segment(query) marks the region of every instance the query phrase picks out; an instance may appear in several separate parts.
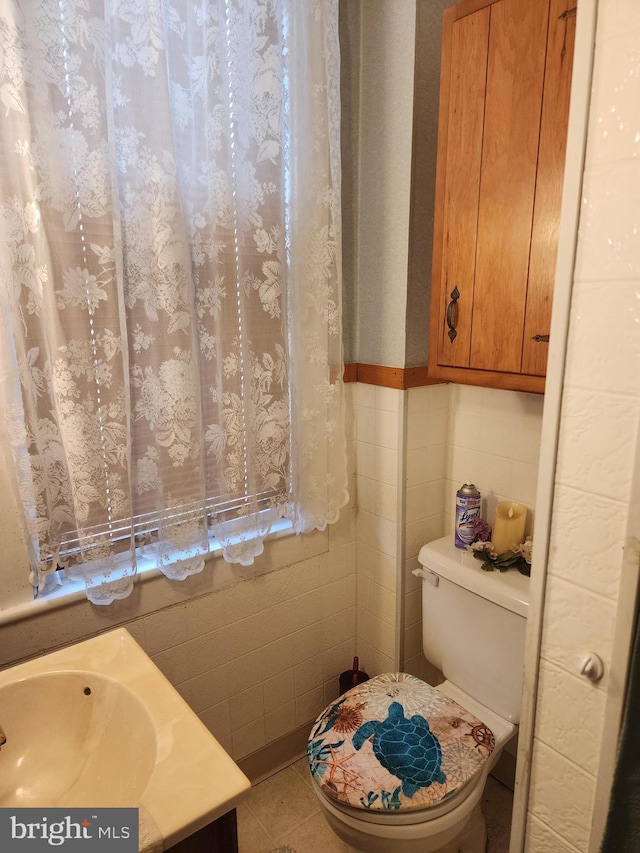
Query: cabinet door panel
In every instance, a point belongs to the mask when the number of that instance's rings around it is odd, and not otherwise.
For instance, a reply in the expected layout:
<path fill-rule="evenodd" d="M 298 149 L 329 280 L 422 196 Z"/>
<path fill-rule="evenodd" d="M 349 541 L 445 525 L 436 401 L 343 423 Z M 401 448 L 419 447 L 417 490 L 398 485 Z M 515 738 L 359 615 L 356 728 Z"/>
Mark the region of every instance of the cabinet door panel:
<path fill-rule="evenodd" d="M 450 37 L 450 78 L 447 129 L 447 151 L 443 225 L 441 308 L 439 363 L 448 366 L 468 366 L 471 336 L 480 177 L 490 10 L 485 8 L 452 23 Z M 455 323 L 455 336 L 451 334 L 447 319 L 447 310 L 455 287 L 460 295 L 450 317 Z"/>
<path fill-rule="evenodd" d="M 522 359 L 522 373 L 545 376 L 549 344 L 535 340 L 536 336 L 549 335 L 560 217 L 566 148 L 566 142 L 576 21 L 575 12 L 575 0 L 552 0 L 551 4 L 539 151 L 535 206 L 530 260 Z"/>
<path fill-rule="evenodd" d="M 473 321 L 470 365 L 478 369 L 520 372 L 529 258 L 534 201 L 548 21 L 548 3 L 529 0 L 501 0 L 491 6 L 489 53 L 478 226 Z"/>

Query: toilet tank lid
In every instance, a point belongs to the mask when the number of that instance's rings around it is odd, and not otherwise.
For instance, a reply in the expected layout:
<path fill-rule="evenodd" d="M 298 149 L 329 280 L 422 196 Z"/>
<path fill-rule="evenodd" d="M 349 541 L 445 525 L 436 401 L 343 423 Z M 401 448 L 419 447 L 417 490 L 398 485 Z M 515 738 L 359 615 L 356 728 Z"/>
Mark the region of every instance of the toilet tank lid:
<path fill-rule="evenodd" d="M 529 592 L 530 578 L 520 573 L 517 569 L 511 568 L 504 572 L 482 570 L 481 562 L 468 551 L 456 548 L 451 535 L 423 545 L 419 553 L 419 562 L 425 568 L 459 586 L 527 619 L 529 607 Z"/>

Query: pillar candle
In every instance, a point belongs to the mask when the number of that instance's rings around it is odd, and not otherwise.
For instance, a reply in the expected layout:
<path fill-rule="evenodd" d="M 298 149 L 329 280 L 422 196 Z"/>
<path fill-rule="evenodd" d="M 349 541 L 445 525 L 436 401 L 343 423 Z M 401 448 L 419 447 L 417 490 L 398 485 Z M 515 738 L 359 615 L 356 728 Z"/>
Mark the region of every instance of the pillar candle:
<path fill-rule="evenodd" d="M 516 502 L 504 501 L 496 504 L 495 517 L 491 540 L 497 555 L 513 549 L 523 542 L 527 510 L 525 506 Z"/>

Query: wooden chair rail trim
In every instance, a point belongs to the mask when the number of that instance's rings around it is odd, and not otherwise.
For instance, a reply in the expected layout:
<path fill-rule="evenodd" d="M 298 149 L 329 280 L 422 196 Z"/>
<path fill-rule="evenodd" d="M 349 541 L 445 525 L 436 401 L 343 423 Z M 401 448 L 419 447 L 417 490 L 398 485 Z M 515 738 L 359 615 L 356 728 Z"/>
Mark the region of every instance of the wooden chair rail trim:
<path fill-rule="evenodd" d="M 358 382 L 403 390 L 415 387 L 437 384 L 443 384 L 444 380 L 431 378 L 427 372 L 427 366 L 402 368 L 358 363 L 349 363 L 344 365 L 344 373 L 343 377 L 345 382 Z"/>
<path fill-rule="evenodd" d="M 449 382 L 525 392 L 543 394 L 545 387 L 545 377 L 505 373 L 503 374 L 486 371 L 455 368 L 437 367 L 431 371 L 433 375 L 428 375 L 428 366 L 402 368 L 356 363 L 344 364 L 343 382 L 357 382 L 402 390 L 423 386 L 449 383 Z"/>

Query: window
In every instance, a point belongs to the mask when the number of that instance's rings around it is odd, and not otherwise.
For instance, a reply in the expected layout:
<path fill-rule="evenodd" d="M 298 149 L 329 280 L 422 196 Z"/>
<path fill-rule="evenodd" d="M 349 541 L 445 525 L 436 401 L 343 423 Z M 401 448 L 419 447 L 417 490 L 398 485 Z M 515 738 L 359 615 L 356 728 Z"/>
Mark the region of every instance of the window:
<path fill-rule="evenodd" d="M 333 522 L 347 498 L 340 333 L 339 74 L 336 0 L 229 0 L 159 4 L 155 1 L 37 0 L 0 6 L 1 94 L 5 115 L 0 127 L 0 277 L 2 281 L 4 414 L 12 445 L 37 584 L 59 564 L 86 581 L 90 600 L 101 604 L 130 594 L 138 546 L 168 575 L 177 579 L 201 570 L 213 533 L 228 560 L 250 565 L 275 519 L 288 517 L 297 533 Z"/>

